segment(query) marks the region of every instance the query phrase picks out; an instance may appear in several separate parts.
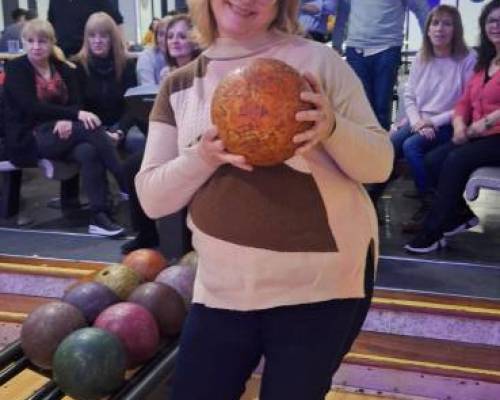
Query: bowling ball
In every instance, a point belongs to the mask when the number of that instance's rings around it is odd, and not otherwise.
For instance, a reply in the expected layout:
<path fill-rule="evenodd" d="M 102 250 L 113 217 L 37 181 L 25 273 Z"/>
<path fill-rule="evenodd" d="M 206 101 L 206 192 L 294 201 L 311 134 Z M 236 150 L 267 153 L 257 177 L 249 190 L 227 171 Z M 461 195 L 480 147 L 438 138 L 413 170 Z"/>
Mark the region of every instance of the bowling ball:
<path fill-rule="evenodd" d="M 100 329 L 89 327 L 75 331 L 62 341 L 54 355 L 53 379 L 63 391 L 74 399 L 83 400 L 96 400 L 108 395 L 119 388 L 124 382 L 126 367 L 126 355 L 122 344 L 118 338 L 110 333 Z"/>
<path fill-rule="evenodd" d="M 113 304 L 117 303 L 121 300 L 113 291 L 103 284 L 96 282 L 87 282 L 74 287 L 63 296 L 62 300 L 75 306 L 81 311 L 89 324 L 92 324 L 97 316 L 106 308 Z"/>
<path fill-rule="evenodd" d="M 142 281 L 142 277 L 134 270 L 126 266 L 119 264 L 114 264 L 105 268 L 98 273 L 95 278 L 95 282 L 101 283 L 110 289 L 122 300 L 127 299 L 130 294 Z"/>
<path fill-rule="evenodd" d="M 162 271 L 157 277 L 155 281 L 161 283 L 165 284 L 171 287 L 180 294 L 184 301 L 187 308 L 189 308 L 192 300 L 194 283 L 196 273 L 196 269 L 190 266 L 178 265 L 173 265 Z"/>
<path fill-rule="evenodd" d="M 133 251 L 126 255 L 122 261 L 122 264 L 131 268 L 141 275 L 144 281 L 153 281 L 160 271 L 164 269 L 167 265 L 167 261 L 163 255 L 159 251 L 151 249 L 145 248 Z"/>
<path fill-rule="evenodd" d="M 159 345 L 159 329 L 154 317 L 147 309 L 140 305 L 129 302 L 121 302 L 109 307 L 100 314 L 94 323 L 95 327 L 103 329 L 119 337 L 124 346 L 127 357 L 127 367 L 131 368 L 141 364 L 151 358 L 157 350 Z"/>
<path fill-rule="evenodd" d="M 132 293 L 127 301 L 138 304 L 149 310 L 155 318 L 160 330 L 161 336 L 171 336 L 179 334 L 182 328 L 183 323 L 186 316 L 186 306 L 182 297 L 171 287 L 157 282 L 148 282 L 137 287 Z"/>
<path fill-rule="evenodd" d="M 31 312 L 23 324 L 21 330 L 21 346 L 25 354 L 32 363 L 41 368 L 49 370 L 52 366 L 52 358 L 59 344 L 71 333 L 76 330 L 87 326 L 86 320 L 78 308 L 70 304 L 62 302 L 51 302 L 40 306 Z"/>
<path fill-rule="evenodd" d="M 292 142 L 292 138 L 298 133 L 306 131 L 313 123 L 296 121 L 295 116 L 298 111 L 312 109 L 312 104 L 300 100 L 300 93 L 309 89 L 307 82 L 293 67 L 279 60 L 266 58 L 259 58 L 242 67 L 231 72 L 220 81 L 213 95 L 211 106 L 211 118 L 228 152 L 243 155 L 249 163 L 258 166 L 270 166 L 280 163 L 293 156 L 298 145 Z"/>
<path fill-rule="evenodd" d="M 198 255 L 196 251 L 192 250 L 184 255 L 178 262 L 177 264 L 180 265 L 190 266 L 196 268 L 198 263 Z"/>

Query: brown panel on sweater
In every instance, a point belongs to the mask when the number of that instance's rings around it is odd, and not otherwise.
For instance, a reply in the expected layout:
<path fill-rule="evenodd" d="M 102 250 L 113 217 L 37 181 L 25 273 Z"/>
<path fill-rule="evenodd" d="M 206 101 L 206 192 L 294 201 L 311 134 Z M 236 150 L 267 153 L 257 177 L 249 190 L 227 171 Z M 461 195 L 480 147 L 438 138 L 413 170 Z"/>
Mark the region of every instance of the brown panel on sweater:
<path fill-rule="evenodd" d="M 158 94 L 156 98 L 151 112 L 149 117 L 150 121 L 154 121 L 166 123 L 173 126 L 176 126 L 176 122 L 173 108 L 170 100 L 170 96 L 175 93 L 184 90 L 190 89 L 193 86 L 194 78 L 203 78 L 206 73 L 209 60 L 205 56 L 201 56 L 188 64 L 171 72 L 161 86 Z"/>
<path fill-rule="evenodd" d="M 235 244 L 278 251 L 295 252 L 337 252 L 335 240 L 330 230 L 324 205 L 315 181 L 311 175 L 298 172 L 283 164 L 277 166 L 254 168 L 254 172 L 247 172 L 228 165 L 220 167 L 211 178 L 195 195 L 190 205 L 190 214 L 195 225 L 203 232 L 209 235 Z"/>

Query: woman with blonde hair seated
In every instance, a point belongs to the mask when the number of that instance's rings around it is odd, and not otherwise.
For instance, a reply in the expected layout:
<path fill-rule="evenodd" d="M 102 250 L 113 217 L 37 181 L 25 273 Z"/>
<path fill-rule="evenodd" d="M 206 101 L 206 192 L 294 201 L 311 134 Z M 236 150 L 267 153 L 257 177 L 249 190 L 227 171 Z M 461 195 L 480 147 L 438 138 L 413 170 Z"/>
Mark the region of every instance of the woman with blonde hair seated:
<path fill-rule="evenodd" d="M 73 59 L 77 67 L 77 74 L 84 107 L 98 116 L 110 136 L 115 140 L 123 138 L 132 122 L 126 113 L 126 107 L 124 96 L 126 90 L 137 85 L 134 60 L 127 57 L 125 47 L 118 27 L 112 18 L 104 12 L 97 12 L 90 16 L 85 26 L 83 47 Z"/>
<path fill-rule="evenodd" d="M 11 161 L 18 166 L 36 166 L 38 158 L 46 158 L 77 162 L 80 166 L 83 185 L 88 197 L 92 214 L 89 226 L 89 233 L 105 236 L 113 236 L 123 233 L 123 228 L 112 220 L 107 198 L 106 170 L 110 171 L 117 181 L 122 191 L 126 191 L 122 169 L 115 149 L 102 127 L 100 118 L 82 106 L 74 68 L 56 56 L 55 51 L 56 38 L 52 25 L 44 20 L 36 19 L 27 23 L 21 33 L 26 54 L 9 62 L 5 69 L 6 75 L 4 89 L 7 152 Z"/>

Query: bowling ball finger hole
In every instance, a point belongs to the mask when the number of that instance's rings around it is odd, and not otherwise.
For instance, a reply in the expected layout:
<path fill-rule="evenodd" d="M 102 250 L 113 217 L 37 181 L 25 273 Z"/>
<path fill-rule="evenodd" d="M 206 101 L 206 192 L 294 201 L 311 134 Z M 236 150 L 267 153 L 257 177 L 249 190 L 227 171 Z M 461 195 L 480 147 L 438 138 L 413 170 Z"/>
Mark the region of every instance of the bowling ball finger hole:
<path fill-rule="evenodd" d="M 103 275 L 104 275 L 104 276 L 109 274 L 109 271 L 105 271 L 101 274 Z"/>

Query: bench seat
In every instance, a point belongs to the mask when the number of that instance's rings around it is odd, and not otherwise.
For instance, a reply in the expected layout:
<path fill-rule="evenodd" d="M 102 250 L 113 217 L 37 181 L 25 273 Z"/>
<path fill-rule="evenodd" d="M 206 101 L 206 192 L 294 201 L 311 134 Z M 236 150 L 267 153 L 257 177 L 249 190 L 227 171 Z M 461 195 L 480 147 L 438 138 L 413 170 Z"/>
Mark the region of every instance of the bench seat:
<path fill-rule="evenodd" d="M 465 192 L 465 197 L 468 201 L 472 201 L 476 200 L 479 195 L 480 189 L 486 189 L 500 191 L 500 167 L 483 167 L 474 171 L 471 175 L 466 185 Z"/>
<path fill-rule="evenodd" d="M 0 194 L 0 218 L 6 219 L 19 213 L 20 194 L 22 179 L 22 170 L 7 160 L 0 161 L 0 162 L 0 174 L 2 177 L 2 184 Z M 62 180 L 66 180 L 71 178 L 78 174 L 79 169 L 78 164 L 46 159 L 40 159 L 38 162 L 38 168 L 43 172 L 44 176 L 50 179 Z"/>

